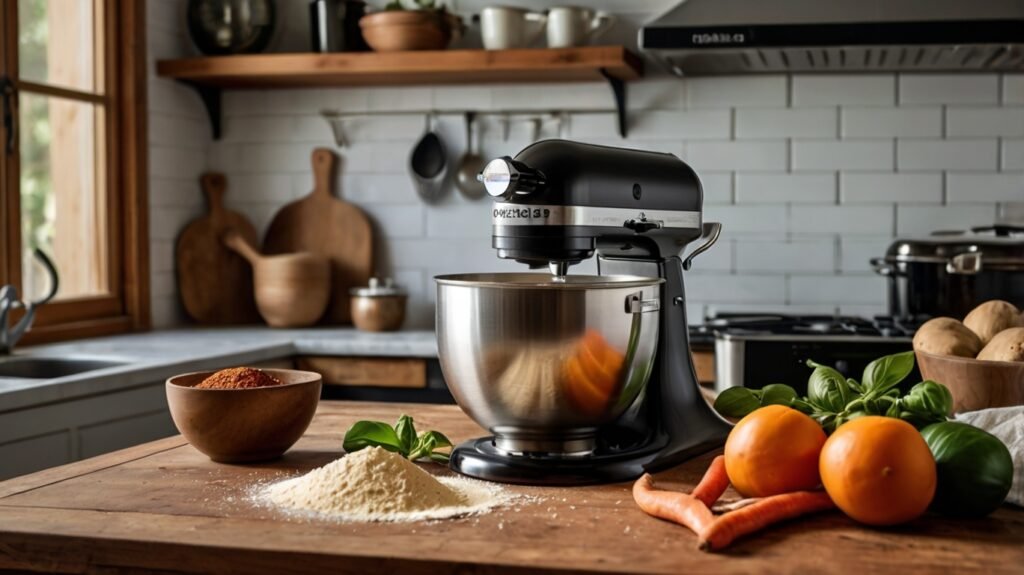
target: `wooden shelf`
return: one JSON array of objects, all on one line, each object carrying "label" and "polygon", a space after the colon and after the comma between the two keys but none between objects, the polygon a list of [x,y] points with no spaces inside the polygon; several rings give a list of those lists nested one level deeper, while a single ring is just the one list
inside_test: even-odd
[{"label": "wooden shelf", "polygon": [[158,61],[157,75],[188,83],[196,88],[206,105],[214,127],[215,137],[219,137],[220,90],[231,89],[372,86],[549,82],[608,81],[612,89],[616,107],[620,112],[620,132],[625,133],[624,117],[625,81],[641,77],[643,68],[641,58],[621,46],[590,46],[569,49],[472,50],[397,52],[269,54],[205,57]]},{"label": "wooden shelf", "polygon": [[604,79],[602,72],[623,81],[638,78],[642,72],[642,60],[621,46],[592,46],[566,49],[535,49],[495,51],[467,50],[400,52],[270,54],[206,57],[159,61],[157,65],[158,75],[202,85],[223,88],[285,88],[304,87],[472,83],[596,81]]}]

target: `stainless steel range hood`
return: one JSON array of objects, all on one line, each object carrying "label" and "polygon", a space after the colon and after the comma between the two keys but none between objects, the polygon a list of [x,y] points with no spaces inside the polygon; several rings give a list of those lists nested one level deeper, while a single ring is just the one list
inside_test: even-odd
[{"label": "stainless steel range hood", "polygon": [[933,71],[1024,71],[1024,0],[686,0],[644,27],[639,31],[639,46],[678,75],[692,75],[795,72]]}]

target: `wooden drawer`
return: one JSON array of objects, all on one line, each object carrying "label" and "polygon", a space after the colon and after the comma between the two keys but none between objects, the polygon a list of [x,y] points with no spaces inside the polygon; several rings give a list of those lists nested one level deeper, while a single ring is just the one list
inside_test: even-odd
[{"label": "wooden drawer", "polygon": [[418,358],[348,357],[306,356],[297,358],[298,369],[321,373],[324,385],[361,386],[415,389],[427,388],[427,360]]},{"label": "wooden drawer", "polygon": [[697,351],[692,353],[693,360],[698,382],[704,384],[713,384],[715,381],[715,357],[713,352],[709,351]]}]

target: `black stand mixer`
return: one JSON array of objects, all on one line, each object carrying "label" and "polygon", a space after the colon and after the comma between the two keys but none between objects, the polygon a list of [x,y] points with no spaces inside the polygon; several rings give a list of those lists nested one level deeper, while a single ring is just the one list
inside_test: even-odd
[{"label": "black stand mixer", "polygon": [[[473,477],[511,483],[565,485],[621,481],[676,464],[721,445],[730,427],[711,410],[698,388],[689,347],[683,276],[692,259],[716,242],[721,224],[702,222],[702,185],[692,169],[673,155],[547,139],[529,146],[515,157],[492,160],[479,177],[493,199],[493,245],[501,258],[513,259],[534,268],[548,267],[549,274],[484,274],[438,277],[438,336],[442,368],[459,405],[496,436],[472,440],[454,448],[450,465],[454,470]],[[632,400],[615,414],[615,420],[578,431],[553,432],[556,442],[549,437],[534,438],[513,425],[503,426],[485,389],[489,375],[478,363],[464,368],[454,356],[485,338],[485,327],[510,333],[526,321],[509,312],[514,289],[535,289],[514,305],[522,307],[520,316],[543,315],[559,326],[579,323],[576,316],[593,309],[565,296],[576,287],[578,282],[627,293],[646,282],[652,299],[644,299],[641,290],[626,300],[626,314],[632,313],[632,331],[636,332],[644,311],[656,313],[650,360],[633,369],[628,381],[641,380],[642,392],[617,397],[620,402]],[[570,266],[597,255],[598,277],[567,274]],[[556,409],[544,403],[553,392],[536,392],[536,415]],[[628,360],[637,352],[634,332],[623,347]],[[471,314],[495,315],[455,326],[457,319]],[[680,255],[686,245],[699,239],[704,241],[684,259]],[[522,371],[521,379],[550,377],[542,371]],[[485,381],[471,388],[461,383],[469,374]],[[615,299],[615,310],[608,313],[623,314],[621,299]],[[549,426],[558,426],[557,415],[549,417]],[[553,340],[542,345],[545,350],[558,346]],[[527,381],[513,381],[509,386],[526,386]],[[531,413],[519,414],[528,421]]]}]

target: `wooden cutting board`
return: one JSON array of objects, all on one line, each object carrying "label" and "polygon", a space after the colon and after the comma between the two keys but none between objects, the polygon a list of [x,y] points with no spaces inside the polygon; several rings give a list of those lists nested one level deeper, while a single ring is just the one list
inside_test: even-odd
[{"label": "wooden cutting board", "polygon": [[263,252],[268,255],[306,251],[326,256],[331,262],[331,300],[323,321],[332,324],[351,324],[349,288],[367,285],[372,273],[373,251],[372,231],[368,218],[358,207],[336,198],[332,191],[338,160],[331,150],[317,147],[312,154],[312,164],[315,177],[315,187],[311,194],[282,208],[273,219],[266,235]]},{"label": "wooden cutting board", "polygon": [[256,245],[258,240],[255,228],[243,215],[224,208],[223,200],[227,185],[225,175],[217,173],[206,173],[200,179],[202,190],[207,199],[209,211],[207,215],[192,222],[180,233],[176,245],[176,265],[178,289],[186,311],[197,323],[219,325],[255,323],[260,321],[253,294],[253,278],[250,264],[223,244],[221,238],[227,230],[234,229],[252,245]]}]

